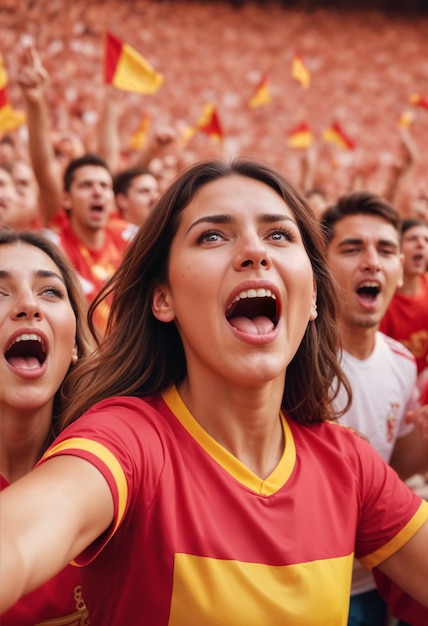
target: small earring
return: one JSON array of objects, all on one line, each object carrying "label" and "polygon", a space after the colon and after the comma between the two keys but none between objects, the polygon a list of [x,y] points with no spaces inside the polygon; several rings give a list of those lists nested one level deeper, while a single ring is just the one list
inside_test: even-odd
[{"label": "small earring", "polygon": [[72,365],[76,365],[76,364],[78,360],[78,356],[77,354],[73,354],[71,359],[71,363]]}]

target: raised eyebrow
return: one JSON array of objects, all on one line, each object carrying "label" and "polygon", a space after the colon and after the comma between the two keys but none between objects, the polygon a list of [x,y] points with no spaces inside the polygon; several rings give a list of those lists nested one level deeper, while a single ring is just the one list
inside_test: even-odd
[{"label": "raised eyebrow", "polygon": [[297,226],[297,225],[294,219],[290,216],[286,214],[274,214],[266,213],[261,216],[260,221],[264,223],[272,223],[276,222],[287,221]]},{"label": "raised eyebrow", "polygon": [[[228,214],[217,214],[213,215],[204,216],[194,221],[190,226],[187,231],[187,233],[191,231],[194,227],[201,223],[208,224],[230,224],[236,221],[234,217]],[[260,216],[259,221],[262,223],[273,223],[283,221],[288,221],[297,226],[293,218],[288,215],[284,214],[277,214],[265,213]]]},{"label": "raised eyebrow", "polygon": [[34,273],[36,277],[45,278],[55,278],[59,280],[64,284],[65,284],[64,278],[59,274],[53,271],[49,270],[38,270],[34,272]]},{"label": "raised eyebrow", "polygon": [[[37,270],[33,272],[35,277],[42,278],[46,278],[50,279],[55,278],[59,280],[64,284],[65,284],[63,277],[59,274],[53,271],[47,270]],[[13,274],[9,271],[0,269],[0,278],[11,278]]]}]

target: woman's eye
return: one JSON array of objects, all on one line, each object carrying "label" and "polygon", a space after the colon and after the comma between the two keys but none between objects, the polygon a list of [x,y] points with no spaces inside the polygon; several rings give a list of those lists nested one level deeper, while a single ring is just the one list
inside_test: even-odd
[{"label": "woman's eye", "polygon": [[207,242],[209,243],[214,242],[214,243],[222,239],[222,234],[218,231],[209,231],[202,233],[198,239],[198,243],[202,243]]},{"label": "woman's eye", "polygon": [[275,229],[271,234],[270,236],[273,240],[278,241],[286,240],[287,241],[293,241],[295,237],[294,236],[289,230],[281,228],[277,229]]},{"label": "woman's eye", "polygon": [[55,287],[46,287],[42,292],[42,294],[47,296],[50,298],[57,298],[62,299],[63,297],[63,291]]}]

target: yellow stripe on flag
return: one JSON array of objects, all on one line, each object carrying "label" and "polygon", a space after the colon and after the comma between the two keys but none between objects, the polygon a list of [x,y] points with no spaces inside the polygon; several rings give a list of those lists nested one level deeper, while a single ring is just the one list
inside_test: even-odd
[{"label": "yellow stripe on flag", "polygon": [[137,52],[128,44],[124,44],[120,55],[112,83],[116,88],[142,94],[152,94],[158,91],[163,81],[163,75],[156,72],[150,64]]},{"label": "yellow stripe on flag", "polygon": [[8,103],[0,109],[0,134],[11,132],[15,130],[21,126],[26,123],[26,116],[24,112],[14,110],[12,106]]},{"label": "yellow stripe on flag", "polygon": [[296,54],[293,59],[292,68],[292,78],[299,82],[303,89],[307,89],[310,85],[311,81],[311,74],[300,55]]},{"label": "yellow stripe on flag", "polygon": [[253,95],[248,102],[248,106],[251,108],[258,108],[266,105],[271,102],[271,97],[270,86],[268,81],[266,77],[261,80]]}]

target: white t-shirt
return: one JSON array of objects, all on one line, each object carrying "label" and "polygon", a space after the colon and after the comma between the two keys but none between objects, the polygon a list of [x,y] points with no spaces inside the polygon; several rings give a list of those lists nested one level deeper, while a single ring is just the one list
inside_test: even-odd
[{"label": "white t-shirt", "polygon": [[[414,357],[402,344],[378,331],[375,337],[375,348],[366,360],[359,360],[345,351],[341,352],[341,365],[351,385],[353,397],[352,404],[345,415],[339,419],[339,422],[351,427],[365,435],[371,444],[388,464],[396,439],[406,435],[413,430],[413,425],[403,423],[406,412],[419,406],[419,392],[416,384],[417,378],[417,369]],[[372,574],[365,570],[357,560],[354,567],[351,596],[376,588]],[[343,408],[346,402],[343,388],[334,402],[335,409]]]}]

